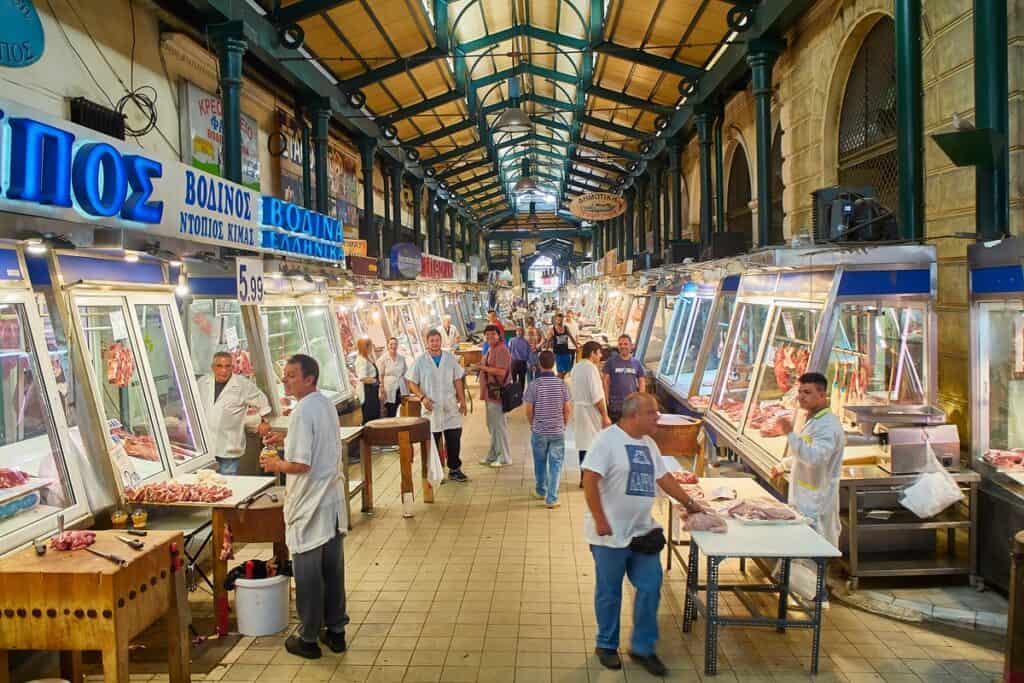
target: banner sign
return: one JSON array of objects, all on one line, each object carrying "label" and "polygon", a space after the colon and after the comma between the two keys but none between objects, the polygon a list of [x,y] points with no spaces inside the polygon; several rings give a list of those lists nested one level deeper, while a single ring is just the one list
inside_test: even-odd
[{"label": "banner sign", "polygon": [[454,269],[454,265],[452,261],[438,257],[424,254],[421,258],[421,277],[425,279],[442,280],[449,280],[453,278]]},{"label": "banner sign", "polygon": [[[358,159],[354,151],[347,150],[339,141],[331,138],[328,144],[328,214],[348,226],[358,226]],[[278,157],[282,192],[286,201],[303,206],[302,169],[302,138],[299,123],[289,112],[277,109],[278,132],[282,140],[283,153]],[[311,191],[315,198],[316,192],[315,170],[316,166],[311,143],[309,152]]]},{"label": "banner sign", "polygon": [[367,256],[367,241],[359,239],[343,239],[343,247],[346,255],[352,255]]},{"label": "banner sign", "polygon": [[422,267],[422,253],[419,247],[411,243],[399,243],[392,246],[390,257],[390,276],[395,279],[414,279],[420,274]]},{"label": "banner sign", "polygon": [[584,220],[595,221],[609,220],[620,216],[626,209],[626,200],[621,196],[611,193],[597,192],[584,194],[575,198],[570,202],[569,209],[572,214]]},{"label": "banner sign", "polygon": [[379,272],[377,259],[370,257],[355,255],[348,256],[349,266],[349,270],[355,275],[376,278],[379,276]]},{"label": "banner sign", "polygon": [[0,66],[11,67],[23,67],[31,65],[40,59],[44,51],[45,39],[43,27],[32,0],[0,0]]},{"label": "banner sign", "polygon": [[132,231],[245,250],[282,252],[339,262],[344,259],[343,232],[339,221],[219,178],[177,161],[164,161],[148,155],[138,147],[8,101],[0,100],[0,174],[5,186],[0,194],[0,210],[52,219]]},{"label": "banner sign", "polygon": [[[215,176],[222,176],[223,122],[220,98],[203,90],[190,82],[186,81],[181,84],[181,103],[182,153],[184,162]],[[242,162],[242,184],[256,191],[260,191],[260,174],[258,125],[254,118],[241,114]]]}]

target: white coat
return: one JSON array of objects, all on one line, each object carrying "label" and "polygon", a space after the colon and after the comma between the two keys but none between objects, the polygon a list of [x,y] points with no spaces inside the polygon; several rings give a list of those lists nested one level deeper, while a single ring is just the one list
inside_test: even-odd
[{"label": "white coat", "polygon": [[454,382],[464,377],[464,371],[453,354],[447,351],[442,351],[440,364],[436,366],[428,351],[417,356],[406,376],[408,380],[418,385],[425,396],[433,401],[433,410],[428,411],[424,408],[423,416],[429,418],[432,432],[436,433],[451,429],[461,428],[462,422]]},{"label": "white coat", "polygon": [[812,526],[832,544],[838,546],[840,533],[839,506],[839,491],[845,436],[840,419],[826,408],[810,418],[799,433],[791,432],[787,437],[790,455],[783,460],[783,466],[790,471],[788,502],[812,521]]},{"label": "white coat", "polygon": [[391,403],[400,402],[402,396],[408,393],[405,378],[407,371],[406,358],[399,352],[393,360],[389,354],[385,354],[377,363],[380,380],[383,386],[384,402]]},{"label": "white coat", "polygon": [[233,374],[215,402],[215,380],[212,374],[201,377],[197,382],[200,402],[211,427],[213,439],[211,451],[215,456],[225,458],[239,458],[244,454],[246,442],[245,428],[246,416],[249,408],[255,408],[258,415],[265,416],[271,412],[271,406],[266,396],[253,381],[241,375]]},{"label": "white coat", "polygon": [[453,324],[446,330],[443,324],[437,329],[441,336],[441,341],[442,349],[446,350],[450,350],[459,342],[459,332],[455,325]]},{"label": "white coat", "polygon": [[594,404],[605,399],[600,370],[589,360],[583,360],[574,365],[570,375],[571,391],[574,403],[573,416],[573,426],[576,448],[581,451],[587,451],[603,428],[601,415]]}]

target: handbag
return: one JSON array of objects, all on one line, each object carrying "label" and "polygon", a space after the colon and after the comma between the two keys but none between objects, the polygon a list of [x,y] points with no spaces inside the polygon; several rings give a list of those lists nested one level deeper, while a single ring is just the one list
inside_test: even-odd
[{"label": "handbag", "polygon": [[[523,391],[521,386],[516,382],[511,382],[499,385],[491,380],[488,374],[488,392],[489,396],[496,398],[500,397],[503,413],[507,413],[521,406],[523,401]],[[502,382],[507,381],[510,375],[510,368],[508,368]]]},{"label": "handbag", "polygon": [[667,544],[663,530],[659,526],[645,534],[633,538],[630,542],[629,549],[642,554],[658,554]]}]

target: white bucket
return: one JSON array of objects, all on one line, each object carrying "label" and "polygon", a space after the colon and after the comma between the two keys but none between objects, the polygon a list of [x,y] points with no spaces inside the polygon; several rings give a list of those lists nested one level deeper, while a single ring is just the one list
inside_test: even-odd
[{"label": "white bucket", "polygon": [[291,577],[280,575],[274,577],[259,579],[235,579],[236,599],[235,604],[238,630],[243,636],[265,636],[277,633],[285,629],[288,624],[289,594],[289,583]]}]

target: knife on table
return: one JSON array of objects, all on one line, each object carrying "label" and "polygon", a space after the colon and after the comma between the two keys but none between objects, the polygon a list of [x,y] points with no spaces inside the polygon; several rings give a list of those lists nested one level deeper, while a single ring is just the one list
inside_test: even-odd
[{"label": "knife on table", "polygon": [[116,555],[99,551],[87,546],[85,550],[97,556],[107,560],[122,567],[126,566],[130,563]]}]

